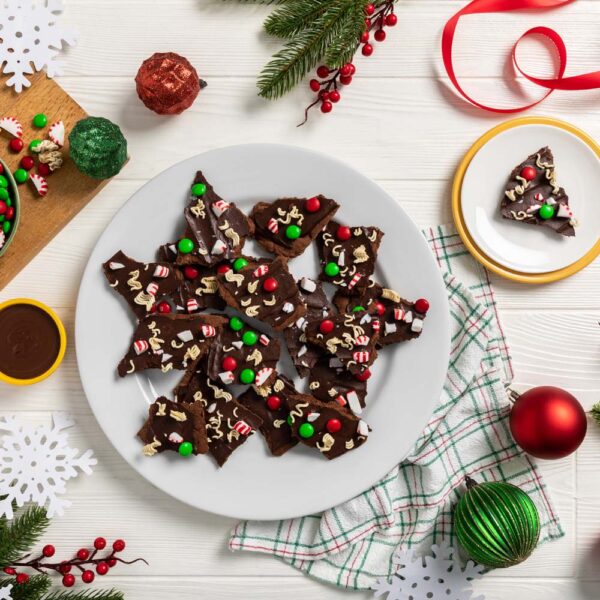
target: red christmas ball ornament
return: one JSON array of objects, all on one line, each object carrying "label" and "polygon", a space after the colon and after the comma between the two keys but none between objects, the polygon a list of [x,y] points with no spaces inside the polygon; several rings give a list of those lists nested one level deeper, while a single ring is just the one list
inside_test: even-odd
[{"label": "red christmas ball ornament", "polygon": [[509,420],[511,431],[515,440],[524,451],[533,456],[544,459],[559,459],[567,456],[576,450],[584,439],[587,429],[587,421],[585,411],[575,397],[563,389],[551,386],[540,386],[527,391],[517,399],[512,409]]},{"label": "red christmas ball ornament", "polygon": [[137,92],[144,105],[158,114],[179,114],[191,106],[202,88],[206,86],[205,82],[200,80],[196,70],[186,58],[175,53],[169,52],[167,53],[156,53],[144,61],[140,67],[135,79]]}]

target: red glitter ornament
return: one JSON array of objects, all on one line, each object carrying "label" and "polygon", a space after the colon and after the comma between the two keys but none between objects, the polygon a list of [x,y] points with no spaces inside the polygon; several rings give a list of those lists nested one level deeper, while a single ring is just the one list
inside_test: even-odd
[{"label": "red glitter ornament", "polygon": [[135,78],[138,96],[148,108],[159,114],[179,114],[191,106],[201,89],[206,86],[205,82],[200,80],[196,70],[187,59],[175,53],[170,52],[166,53],[156,53],[142,63]]}]

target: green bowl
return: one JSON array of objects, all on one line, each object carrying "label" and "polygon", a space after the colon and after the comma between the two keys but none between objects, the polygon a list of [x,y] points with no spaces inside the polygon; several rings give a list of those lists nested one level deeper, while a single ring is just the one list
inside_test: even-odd
[{"label": "green bowl", "polygon": [[15,236],[17,231],[20,219],[20,199],[17,185],[7,164],[0,158],[0,163],[4,169],[2,174],[5,176],[8,182],[8,188],[12,204],[15,210],[15,216],[12,222],[12,226],[9,233],[8,233],[4,244],[0,249],[0,258],[5,253]]}]

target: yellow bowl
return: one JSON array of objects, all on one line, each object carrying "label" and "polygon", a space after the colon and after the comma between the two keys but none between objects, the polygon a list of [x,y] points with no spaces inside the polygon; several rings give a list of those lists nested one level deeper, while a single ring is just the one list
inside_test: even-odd
[{"label": "yellow bowl", "polygon": [[47,378],[56,370],[63,360],[66,351],[67,343],[67,338],[64,326],[59,318],[53,310],[44,304],[36,300],[25,298],[17,298],[0,303],[0,312],[10,306],[22,304],[34,306],[46,313],[52,320],[56,326],[59,333],[60,344],[58,354],[53,364],[47,371],[36,377],[28,379],[20,379],[12,377],[0,371],[0,381],[9,384],[22,386],[35,384]]}]

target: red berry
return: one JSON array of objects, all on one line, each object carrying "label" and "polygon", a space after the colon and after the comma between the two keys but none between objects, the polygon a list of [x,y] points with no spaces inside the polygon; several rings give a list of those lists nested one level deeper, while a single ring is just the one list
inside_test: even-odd
[{"label": "red berry", "polygon": [[90,570],[86,570],[82,573],[81,578],[84,583],[88,584],[92,583],[95,577],[95,574]]},{"label": "red berry", "polygon": [[393,13],[391,13],[386,16],[385,20],[385,24],[388,26],[392,27],[396,25],[398,21],[397,16]]},{"label": "red berry", "polygon": [[366,29],[370,29],[372,24],[371,20],[370,18],[366,18],[365,21],[365,25]]},{"label": "red berry", "polygon": [[192,266],[186,266],[183,271],[184,277],[189,280],[191,280],[196,279],[199,275],[199,270],[196,268]]},{"label": "red berry", "polygon": [[116,552],[120,552],[124,550],[126,546],[126,545],[125,541],[121,539],[117,539],[113,544],[113,548]]},{"label": "red berry", "polygon": [[330,101],[323,101],[321,105],[321,112],[326,113],[332,112],[331,111],[333,107]]},{"label": "red berry", "polygon": [[30,156],[25,156],[21,159],[20,164],[20,165],[23,169],[27,170],[30,170],[34,165],[34,159]]},{"label": "red berry", "polygon": [[52,557],[55,553],[55,547],[52,545],[45,545],[42,550],[42,553],[44,557]]},{"label": "red berry", "polygon": [[339,69],[340,76],[348,76],[354,74],[352,73],[353,65],[350,63],[348,63],[344,65]]},{"label": "red berry", "polygon": [[386,38],[386,32],[382,29],[380,29],[375,32],[374,37],[377,42],[383,42]]},{"label": "red berry", "polygon": [[59,569],[60,573],[64,575],[69,573],[71,571],[72,565],[67,562],[68,561],[63,561],[59,567]]},{"label": "red berry", "polygon": [[223,274],[231,270],[231,267],[228,265],[219,265],[217,268],[217,273],[219,274]]},{"label": "red berry", "polygon": [[358,381],[363,382],[367,381],[371,376],[372,374],[370,370],[369,369],[365,369],[362,373],[355,374],[355,377]]},{"label": "red berry", "polygon": [[16,153],[20,152],[23,149],[24,145],[23,140],[20,138],[12,138],[9,143],[9,146],[10,150]]},{"label": "red berry", "polygon": [[350,239],[351,237],[351,231],[349,227],[340,225],[337,230],[336,232],[336,236],[338,240],[342,241],[346,241]]},{"label": "red berry", "polygon": [[313,197],[306,200],[305,206],[306,210],[311,213],[314,213],[320,210],[321,204],[319,198],[315,197]]},{"label": "red berry", "polygon": [[352,76],[350,75],[348,76],[340,76],[340,78],[339,80],[342,85],[349,85],[352,81]]},{"label": "red berry", "polygon": [[529,181],[533,180],[536,176],[536,169],[532,166],[525,166],[521,171],[520,176]]},{"label": "red berry", "polygon": [[311,79],[309,83],[309,86],[312,91],[317,92],[320,90],[321,86],[320,82],[316,79]]},{"label": "red berry", "polygon": [[379,316],[383,316],[385,312],[385,306],[380,302],[376,302],[376,309]]},{"label": "red berry", "polygon": [[50,167],[45,163],[39,163],[37,169],[38,174],[41,176],[45,177],[51,174]]},{"label": "red berry", "polygon": [[354,64],[352,63],[348,63],[348,64],[350,68],[350,75],[354,75],[356,71],[356,68]]},{"label": "red berry", "polygon": [[273,411],[279,409],[281,405],[281,400],[278,396],[274,395],[272,395],[268,397],[266,402],[269,409]]},{"label": "red berry", "polygon": [[14,575],[16,574],[16,570],[12,567],[6,567],[3,569],[4,573],[5,573],[9,575]]},{"label": "red berry", "polygon": [[369,40],[370,36],[369,31],[364,31],[361,35],[360,39],[361,43],[367,43]]},{"label": "red berry", "polygon": [[317,72],[318,77],[322,79],[327,78],[330,72],[330,71],[328,67],[324,65],[322,65],[318,67]]},{"label": "red berry", "polygon": [[429,303],[426,299],[422,298],[421,298],[417,300],[416,301],[414,305],[415,310],[419,313],[426,314],[428,311],[430,307]]},{"label": "red berry", "polygon": [[0,215],[2,215],[6,213],[8,208],[9,208],[7,205],[5,201],[0,200]]},{"label": "red berry", "polygon": [[112,568],[116,566],[117,562],[117,560],[113,558],[111,559],[109,559],[106,561],[110,568]]},{"label": "red berry", "polygon": [[97,564],[96,568],[96,572],[100,575],[102,576],[107,574],[109,570],[109,565],[105,562],[101,562]]},{"label": "red berry", "polygon": [[263,283],[263,289],[267,292],[274,292],[278,287],[278,283],[276,279],[272,277],[268,277],[270,278],[265,279]]},{"label": "red berry", "polygon": [[105,548],[107,543],[106,539],[102,537],[99,537],[94,540],[94,548],[98,550],[101,550]]},{"label": "red berry", "polygon": [[338,90],[334,90],[330,92],[329,100],[333,103],[337,103],[340,99],[341,98],[340,94]]},{"label": "red berry", "polygon": [[340,431],[342,427],[341,421],[335,418],[333,418],[328,420],[326,424],[326,428],[329,433],[336,433]]},{"label": "red berry", "polygon": [[75,583],[75,579],[74,575],[70,574],[65,574],[62,580],[62,583],[64,587],[72,587]]},{"label": "red berry", "polygon": [[10,221],[11,220],[13,219],[15,214],[15,210],[13,206],[9,206],[11,207],[7,207],[5,214],[6,219]]},{"label": "red berry", "polygon": [[365,10],[366,14],[370,16],[371,15],[375,12],[375,6],[372,4],[368,4],[365,8]]},{"label": "red berry", "polygon": [[27,583],[29,579],[29,575],[25,573],[19,573],[16,577],[16,583],[19,584],[23,584]]},{"label": "red berry", "polygon": [[373,47],[371,44],[367,43],[365,44],[364,44],[361,51],[364,56],[371,56],[373,52]]},{"label": "red berry", "polygon": [[330,93],[329,92],[325,90],[321,90],[321,91],[319,94],[319,98],[322,100],[328,100],[329,98]]},{"label": "red berry", "polygon": [[319,325],[319,329],[322,334],[326,335],[330,333],[334,330],[335,326],[334,322],[332,320],[328,319],[324,319]]},{"label": "red berry", "polygon": [[83,548],[79,550],[78,549],[77,555],[76,555],[79,560],[87,560],[90,554],[88,550],[84,548]]},{"label": "red berry", "polygon": [[222,367],[224,371],[234,371],[237,367],[237,363],[236,359],[230,356],[225,356],[221,364]]}]

